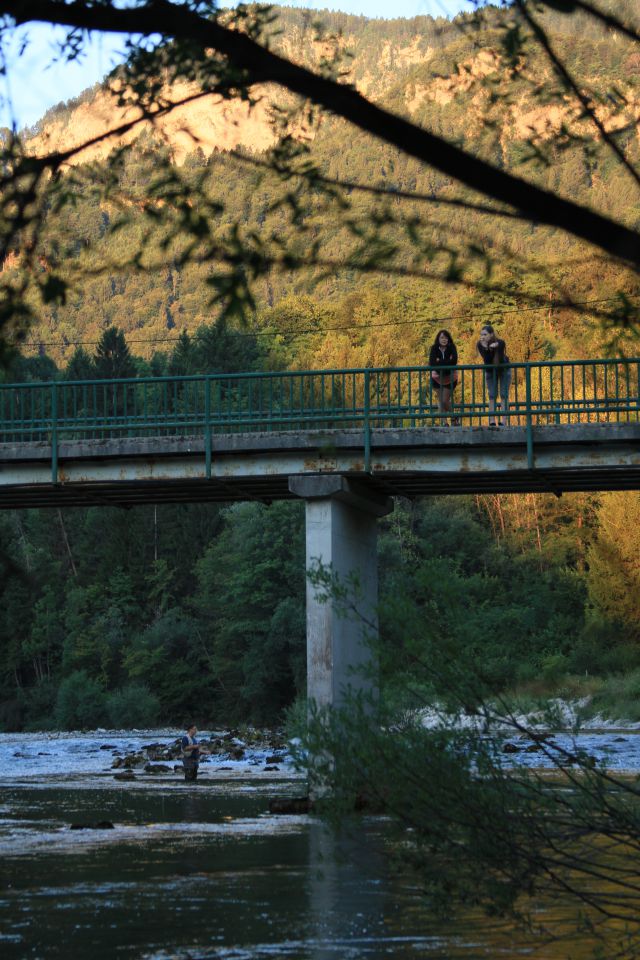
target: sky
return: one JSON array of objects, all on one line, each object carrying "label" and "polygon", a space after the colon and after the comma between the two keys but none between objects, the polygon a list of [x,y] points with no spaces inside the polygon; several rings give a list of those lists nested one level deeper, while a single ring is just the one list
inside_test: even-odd
[{"label": "sky", "polygon": [[[85,89],[100,81],[123,57],[124,42],[122,37],[100,36],[94,35],[82,59],[68,64],[58,56],[58,47],[65,35],[65,30],[56,31],[43,25],[21,29],[14,34],[11,43],[6,37],[2,51],[2,58],[7,67],[6,74],[0,77],[0,125],[19,130],[35,124],[50,107],[78,96]],[[471,9],[471,0],[280,0],[281,5],[320,10],[333,9],[374,18],[405,17],[409,18],[420,15],[451,16],[463,9]],[[28,47],[22,50],[27,33],[29,37]]]}]

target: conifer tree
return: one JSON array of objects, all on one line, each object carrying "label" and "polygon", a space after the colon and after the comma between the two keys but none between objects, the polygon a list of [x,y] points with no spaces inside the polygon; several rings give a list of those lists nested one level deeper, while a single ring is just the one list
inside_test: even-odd
[{"label": "conifer tree", "polygon": [[124,335],[121,331],[114,327],[109,327],[103,334],[97,346],[94,361],[95,376],[100,379],[120,379],[136,377],[136,368]]}]

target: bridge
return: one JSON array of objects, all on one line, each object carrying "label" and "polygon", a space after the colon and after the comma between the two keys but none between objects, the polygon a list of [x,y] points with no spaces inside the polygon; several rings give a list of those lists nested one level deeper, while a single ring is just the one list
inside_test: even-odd
[{"label": "bridge", "polygon": [[482,367],[459,366],[452,416],[460,426],[443,427],[428,367],[286,372],[161,378],[0,385],[0,508],[106,505],[125,506],[153,502],[272,500],[292,497],[289,477],[333,474],[346,477],[375,494],[409,496],[443,493],[563,491],[638,487],[638,452],[640,359],[513,364],[508,426],[494,430],[488,427],[488,400]]},{"label": "bridge", "polygon": [[[343,578],[356,571],[360,586],[358,608],[367,622],[374,623],[377,600],[376,518],[392,510],[392,496],[414,497],[429,494],[579,491],[640,488],[640,358],[513,364],[507,426],[491,429],[484,369],[476,365],[459,365],[451,412],[444,423],[428,367],[373,368],[0,385],[0,508],[103,506],[129,507],[145,503],[256,500],[264,502],[297,497],[306,500],[308,569],[318,561]],[[350,669],[367,658],[361,624],[346,619],[309,582],[307,596],[309,694],[320,703],[338,703]]]}]

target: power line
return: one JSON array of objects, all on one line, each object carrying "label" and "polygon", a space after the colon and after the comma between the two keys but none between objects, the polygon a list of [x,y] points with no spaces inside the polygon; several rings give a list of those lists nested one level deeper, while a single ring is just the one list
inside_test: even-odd
[{"label": "power line", "polygon": [[[471,318],[469,314],[452,315],[426,318],[419,317],[406,320],[386,321],[355,325],[318,328],[271,330],[246,332],[225,330],[226,335],[242,338],[278,337],[282,336],[297,337],[315,335],[322,335],[335,332],[340,333],[414,324],[442,324]],[[473,312],[473,318],[496,317],[502,318],[515,314],[594,305],[619,301],[619,297],[605,298],[566,302],[558,301],[550,301],[536,306],[515,308],[511,310],[495,310],[479,312]],[[93,340],[40,341],[22,343],[21,348],[40,349],[44,347],[65,347],[95,346],[101,341]],[[178,343],[181,335],[170,337],[140,338],[130,338],[125,335],[127,344]]]}]

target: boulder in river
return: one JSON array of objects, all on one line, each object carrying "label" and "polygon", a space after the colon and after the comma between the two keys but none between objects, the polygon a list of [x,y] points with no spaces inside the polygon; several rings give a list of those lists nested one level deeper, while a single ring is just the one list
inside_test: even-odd
[{"label": "boulder in river", "polygon": [[182,752],[181,747],[175,744],[167,746],[160,744],[153,744],[145,747],[145,752],[148,760],[153,761],[170,761],[180,756]]},{"label": "boulder in river", "polygon": [[140,753],[136,754],[128,754],[124,759],[123,764],[125,768],[130,768],[144,764],[146,758]]},{"label": "boulder in river", "polygon": [[111,821],[105,820],[89,823],[72,823],[69,828],[72,830],[97,830],[114,829],[114,825]]},{"label": "boulder in river", "polygon": [[309,813],[312,807],[312,802],[308,796],[304,797],[286,797],[272,798],[269,803],[269,812],[275,814],[304,814]]}]

